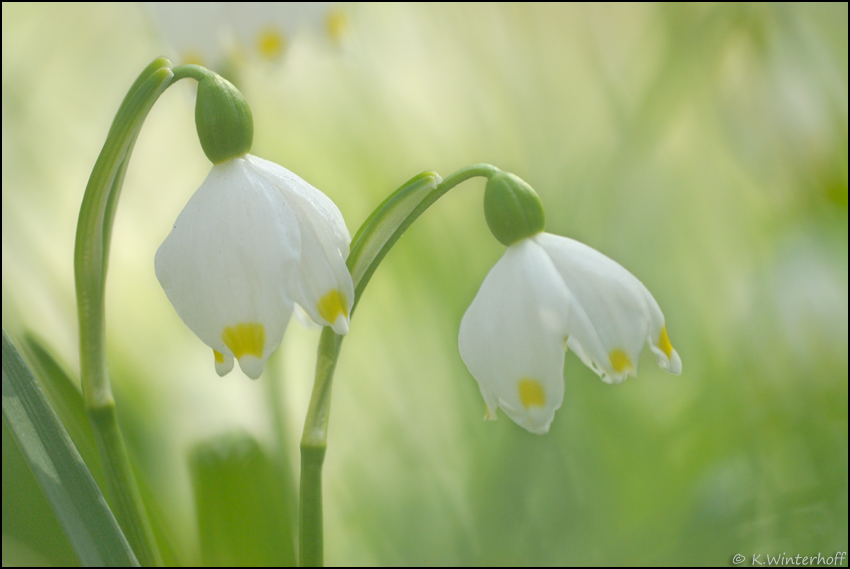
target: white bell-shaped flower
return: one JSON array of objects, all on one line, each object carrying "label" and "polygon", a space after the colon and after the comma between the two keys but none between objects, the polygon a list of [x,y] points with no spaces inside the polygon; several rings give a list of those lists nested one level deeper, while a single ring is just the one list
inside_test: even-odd
[{"label": "white bell-shaped flower", "polygon": [[516,423],[534,433],[547,433],[564,394],[563,369],[565,350],[571,349],[607,383],[618,383],[637,372],[637,364],[644,342],[648,342],[661,368],[678,376],[682,368],[681,359],[669,341],[663,315],[656,301],[640,281],[620,265],[601,253],[572,239],[541,232],[512,244],[487,276],[460,324],[459,348],[463,360],[478,383],[486,404],[486,418],[495,420],[497,407],[501,407]]},{"label": "white bell-shaped flower", "polygon": [[327,196],[285,168],[251,155],[244,155],[216,165],[177,218],[174,227],[157,252],[155,260],[156,275],[179,316],[196,335],[214,351],[216,372],[221,376],[231,371],[235,357],[245,374],[254,379],[259,377],[267,360],[279,345],[291,316],[294,303],[298,303],[317,324],[332,327],[337,334],[347,334],[354,293],[353,281],[345,264],[351,239],[340,211]]}]

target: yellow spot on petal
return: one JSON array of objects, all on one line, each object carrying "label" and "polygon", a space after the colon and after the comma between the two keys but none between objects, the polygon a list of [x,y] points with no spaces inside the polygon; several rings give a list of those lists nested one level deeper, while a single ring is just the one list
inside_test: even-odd
[{"label": "yellow spot on petal", "polygon": [[333,289],[318,300],[317,307],[319,315],[329,323],[333,324],[339,315],[347,316],[347,301],[345,295],[336,289]]},{"label": "yellow spot on petal", "polygon": [[333,41],[338,42],[341,40],[348,26],[347,19],[343,11],[336,9],[330,9],[327,14],[326,19],[326,29],[329,36]]},{"label": "yellow spot on petal", "polygon": [[658,346],[666,355],[669,359],[672,356],[673,348],[670,342],[666,329],[666,325],[664,325],[660,333],[658,341]]},{"label": "yellow spot on petal", "polygon": [[258,35],[257,42],[257,48],[261,57],[271,60],[278,58],[282,53],[285,47],[285,38],[282,32],[272,28],[267,28]]},{"label": "yellow spot on petal", "polygon": [[221,353],[213,349],[214,353],[215,362],[220,364],[225,362],[224,361],[224,355]]},{"label": "yellow spot on petal", "polygon": [[[256,357],[262,359],[265,340],[265,332],[262,324],[254,322],[236,324],[236,325],[225,328],[222,334],[222,339],[227,347],[231,350],[235,358],[239,359],[246,355],[251,355]],[[215,357],[218,358],[218,352]]]},{"label": "yellow spot on petal", "polygon": [[615,371],[619,373],[625,371],[634,369],[633,365],[628,354],[623,350],[617,348],[610,352],[609,357],[612,366]]},{"label": "yellow spot on petal", "polygon": [[530,378],[524,377],[518,382],[519,399],[527,411],[532,407],[544,407],[546,403],[546,395],[544,387],[538,380]]}]

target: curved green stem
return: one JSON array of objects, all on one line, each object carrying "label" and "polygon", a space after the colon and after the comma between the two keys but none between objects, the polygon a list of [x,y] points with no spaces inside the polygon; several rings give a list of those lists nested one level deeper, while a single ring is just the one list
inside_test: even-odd
[{"label": "curved green stem", "polygon": [[75,278],[79,323],[82,390],[86,406],[94,431],[116,516],[142,566],[161,565],[162,561],[146,514],[117,422],[105,358],[105,317],[104,306],[106,277],[112,226],[125,174],[133,147],[148,113],[161,94],[172,84],[183,77],[194,77],[200,73],[194,66],[183,66],[172,70],[169,59],[159,58],[152,62],[139,76],[128,92],[117,113],[88,182],[79,214],[75,246]]},{"label": "curved green stem", "polygon": [[[384,257],[403,233],[424,211],[449,190],[467,179],[478,176],[488,178],[501,171],[487,164],[477,164],[458,171],[442,181],[436,173],[426,172],[413,178],[393,193],[373,211],[355,235],[347,262],[355,287],[355,298],[351,311],[352,315],[372,275]],[[324,327],[319,345],[315,380],[301,441],[300,525],[299,529],[300,565],[305,566],[323,566],[322,468],[326,449],[332,379],[340,351],[343,337],[334,333],[330,327]]]},{"label": "curved green stem", "polygon": [[168,59],[160,58],[151,63],[136,80],[121,105],[88,182],[79,215],[75,247],[75,278],[79,323],[82,390],[106,476],[116,516],[141,564],[147,566],[162,564],[117,423],[114,402],[107,374],[105,352],[105,318],[104,309],[105,283],[112,225],[130,154],[143,122],[159,95],[171,84],[173,77]]},{"label": "curved green stem", "polygon": [[185,64],[173,68],[174,80],[175,81],[185,78],[192,78],[199,82],[204,79],[217,77],[217,74],[201,66],[193,64]]}]

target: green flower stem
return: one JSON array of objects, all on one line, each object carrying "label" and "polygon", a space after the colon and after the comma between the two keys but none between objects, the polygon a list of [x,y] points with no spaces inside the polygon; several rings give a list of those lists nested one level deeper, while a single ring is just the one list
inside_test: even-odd
[{"label": "green flower stem", "polygon": [[343,337],[334,333],[330,327],[325,327],[322,332],[318,352],[316,376],[301,443],[300,519],[299,532],[300,566],[319,567],[323,566],[323,517],[322,494],[322,468],[327,445],[327,434],[330,406],[331,384]]},{"label": "green flower stem", "polygon": [[84,399],[94,430],[116,516],[141,564],[145,566],[161,565],[162,562],[118,426],[107,370],[105,352],[105,315],[104,310],[105,286],[112,226],[124,178],[134,144],[148,113],[158,98],[168,87],[181,78],[206,76],[193,66],[182,66],[172,70],[170,60],[159,58],[151,63],[139,76],[128,92],[117,113],[88,182],[79,214],[75,247],[75,280],[79,320],[82,389]]},{"label": "green flower stem", "polygon": [[201,66],[192,64],[186,64],[174,68],[173,71],[175,81],[185,78],[192,78],[199,82],[205,79],[214,79],[218,77],[217,74]]},{"label": "green flower stem", "polygon": [[75,247],[75,279],[80,331],[81,376],[84,401],[94,429],[96,441],[103,465],[116,517],[142,566],[162,565],[162,563],[117,424],[114,402],[106,369],[104,295],[111,231],[119,196],[132,148],[147,114],[161,93],[171,84],[173,77],[169,60],[161,58],[151,63],[140,75],[129,91],[121,105],[88,182],[79,215]]},{"label": "green flower stem", "polygon": [[[415,177],[394,192],[374,210],[355,235],[347,262],[355,287],[355,297],[351,312],[352,316],[367,284],[380,262],[407,228],[430,206],[453,187],[470,178],[478,176],[489,178],[501,171],[487,164],[477,164],[458,171],[442,181],[434,172],[426,172]],[[324,327],[319,345],[315,381],[301,442],[301,472],[299,541],[301,566],[323,566],[322,466],[326,452],[332,378],[340,351],[343,337],[334,333],[330,327]]]}]

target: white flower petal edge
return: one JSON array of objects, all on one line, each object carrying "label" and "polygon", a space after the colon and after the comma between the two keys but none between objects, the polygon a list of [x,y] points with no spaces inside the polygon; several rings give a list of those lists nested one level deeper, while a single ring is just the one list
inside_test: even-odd
[{"label": "white flower petal edge", "polygon": [[[293,302],[308,298],[313,309],[326,298],[337,299],[331,321],[313,315],[323,313],[320,308],[307,312],[320,324],[332,325],[341,334],[347,327],[354,287],[345,265],[350,238],[339,211],[326,196],[284,168],[253,156],[247,155],[215,166],[178,217],[172,230],[157,252],[155,262],[157,277],[179,316],[196,335],[214,351],[216,372],[221,376],[231,371],[235,357],[245,374],[254,379],[260,376],[268,359],[279,345],[293,310]],[[329,244],[323,248],[315,246],[317,242]],[[310,203],[319,205],[310,210]]]},{"label": "white flower petal edge", "polygon": [[288,170],[274,163],[249,155],[248,159],[273,184],[286,193],[301,230],[301,262],[298,279],[293,290],[293,298],[307,313],[314,322],[323,326],[331,326],[336,333],[342,335],[347,334],[351,307],[354,297],[353,282],[345,262],[348,256],[351,237],[340,211],[326,195]]},{"label": "white flower petal edge", "polygon": [[638,361],[644,342],[649,343],[661,368],[675,374],[681,374],[681,360],[669,341],[663,315],[657,303],[644,285],[626,269],[605,255],[582,243],[568,238],[546,233],[541,233],[531,238],[546,251],[590,324],[590,329],[570,325],[568,346],[607,383],[620,383],[630,375],[636,375]]},{"label": "white flower petal edge", "polygon": [[487,276],[461,323],[459,345],[462,358],[477,381],[486,402],[488,418],[495,418],[496,407],[502,407],[515,422],[534,433],[545,433],[562,401],[564,349],[570,348],[607,383],[618,383],[637,372],[637,364],[644,342],[648,342],[661,368],[676,375],[682,372],[681,360],[669,341],[662,312],[645,286],[622,266],[596,250],[574,240],[545,233],[538,233],[511,246]]},{"label": "white flower petal edge", "polygon": [[510,247],[486,277],[479,291],[461,322],[459,340],[461,357],[478,383],[487,407],[486,418],[495,420],[497,407],[501,407],[515,422],[533,433],[542,434],[548,431],[555,412],[561,405],[564,391],[563,372],[566,325],[570,303],[569,292],[564,288],[554,266],[540,246],[531,240],[524,240]]}]

